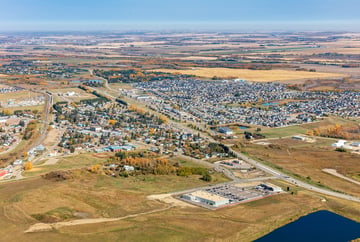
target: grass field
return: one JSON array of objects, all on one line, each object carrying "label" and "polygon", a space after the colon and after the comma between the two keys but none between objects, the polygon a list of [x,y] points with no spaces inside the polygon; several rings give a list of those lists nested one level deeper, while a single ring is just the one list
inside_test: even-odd
[{"label": "grass field", "polygon": [[255,70],[241,69],[219,68],[195,68],[193,69],[184,70],[166,69],[157,69],[151,71],[156,71],[174,73],[179,73],[191,75],[195,75],[201,77],[209,78],[213,78],[214,76],[222,78],[238,78],[251,81],[264,82],[281,81],[302,80],[311,79],[330,78],[345,77],[341,74],[332,73],[312,72],[301,71],[283,70]]},{"label": "grass field", "polygon": [[238,136],[242,136],[244,131],[255,132],[259,133],[265,136],[265,138],[275,138],[286,137],[299,134],[306,134],[307,131],[310,130],[321,127],[324,127],[337,124],[347,126],[352,126],[358,124],[359,120],[355,118],[353,119],[346,119],[339,117],[328,117],[322,119],[315,122],[298,125],[290,125],[292,126],[274,128],[262,127],[260,132],[256,131],[257,127],[251,127],[245,130],[237,129],[236,128],[235,132]]},{"label": "grass field", "polygon": [[[53,93],[54,101],[55,103],[61,101],[78,102],[85,99],[97,98],[93,94],[85,92],[84,90],[77,88],[62,88],[60,89],[52,89],[51,92]],[[76,94],[72,96],[65,95],[68,93],[70,93],[73,92]]]},{"label": "grass field", "polygon": [[[83,154],[79,155],[74,155],[63,157],[59,157],[59,161],[56,164],[47,166],[35,166],[32,170],[24,172],[23,176],[30,177],[37,176],[51,171],[60,170],[64,170],[76,168],[80,168],[100,163],[104,162],[108,159],[104,158],[99,158],[90,154]],[[41,160],[39,163],[43,163]]]},{"label": "grass field", "polygon": [[11,99],[28,99],[30,97],[35,97],[40,95],[33,92],[25,90],[23,90],[21,91],[6,93],[1,93],[0,96],[0,101],[5,101]]},{"label": "grass field", "polygon": [[118,90],[119,88],[124,89],[132,89],[132,86],[126,83],[113,83],[109,84],[109,87],[113,89]]},{"label": "grass field", "polygon": [[[159,201],[146,199],[147,195],[164,193],[202,186],[210,184],[199,179],[197,175],[182,177],[171,175],[160,176],[146,175],[124,178],[113,178],[108,176],[92,174],[82,169],[72,170],[70,179],[59,182],[48,180],[38,177],[40,173],[61,169],[78,168],[103,161],[104,159],[94,157],[90,154],[77,156],[65,157],[56,165],[43,167],[41,171],[32,171],[25,173],[36,176],[25,180],[0,185],[0,203],[3,208],[0,212],[0,237],[6,241],[104,241],[224,241],[251,241],[301,216],[319,209],[329,209],[356,220],[360,222],[360,210],[358,204],[335,199],[327,198],[328,202],[321,202],[322,197],[280,181],[272,181],[285,188],[289,186],[294,195],[286,194],[279,195],[248,203],[213,211],[197,207],[173,207],[168,210],[113,222],[72,226],[59,228],[52,231],[27,234],[23,233],[31,225],[41,221],[46,223],[86,218],[105,218],[118,217],[145,212],[168,207],[170,205]],[[177,161],[183,166],[195,166],[191,161],[182,159]],[[213,182],[223,182],[227,180],[218,173]],[[171,159],[175,162],[176,158]]]},{"label": "grass field", "polygon": [[334,141],[330,139],[315,138],[318,140],[314,143],[308,143],[301,141],[292,140],[291,138],[283,138],[268,141],[273,145],[268,146],[249,144],[242,148],[242,149],[253,156],[282,168],[285,171],[298,175],[310,182],[325,186],[341,192],[343,192],[358,196],[360,195],[360,191],[359,187],[350,182],[323,172],[322,169],[329,168],[337,170],[339,173],[351,178],[359,174],[360,174],[359,155],[346,152],[346,153],[337,152],[330,146]]},{"label": "grass field", "polygon": [[328,198],[328,203],[320,202],[323,198],[297,188],[295,195],[285,194],[271,197],[215,211],[194,207],[183,208],[175,207],[169,210],[114,222],[63,227],[49,232],[27,234],[23,233],[29,226],[38,222],[35,218],[51,222],[76,218],[75,211],[88,218],[101,217],[115,217],[138,213],[169,206],[160,202],[146,199],[145,196],[154,192],[165,192],[206,184],[195,177],[160,176],[154,177],[150,176],[122,178],[116,179],[104,176],[85,173],[79,171],[74,174],[74,179],[62,182],[55,182],[37,178],[4,185],[0,185],[1,192],[0,196],[2,208],[0,215],[0,236],[5,241],[119,241],[251,241],[285,224],[295,220],[301,216],[319,209],[330,209],[359,221],[360,215],[357,204]]}]

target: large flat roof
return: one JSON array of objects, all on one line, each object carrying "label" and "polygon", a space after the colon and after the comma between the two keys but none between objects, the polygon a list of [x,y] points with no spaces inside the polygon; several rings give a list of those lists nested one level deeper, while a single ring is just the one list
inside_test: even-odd
[{"label": "large flat roof", "polygon": [[228,200],[228,198],[222,197],[218,195],[214,194],[204,191],[198,190],[200,191],[196,191],[192,193],[191,194],[191,195],[202,198],[208,200],[216,202],[227,200]]}]

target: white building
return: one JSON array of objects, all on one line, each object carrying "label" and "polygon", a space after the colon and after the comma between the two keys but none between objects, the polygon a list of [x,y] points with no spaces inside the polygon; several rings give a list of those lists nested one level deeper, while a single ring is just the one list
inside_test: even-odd
[{"label": "white building", "polygon": [[344,146],[347,141],[345,140],[338,140],[337,142],[332,144],[332,147],[335,147],[339,148]]},{"label": "white building", "polygon": [[134,167],[132,166],[125,165],[124,168],[126,171],[134,171]]},{"label": "white building", "polygon": [[215,207],[217,207],[225,205],[230,203],[229,199],[222,197],[218,195],[212,194],[208,192],[203,191],[199,190],[201,191],[196,191],[192,193],[182,195],[181,197],[184,199],[194,202],[201,203]]}]

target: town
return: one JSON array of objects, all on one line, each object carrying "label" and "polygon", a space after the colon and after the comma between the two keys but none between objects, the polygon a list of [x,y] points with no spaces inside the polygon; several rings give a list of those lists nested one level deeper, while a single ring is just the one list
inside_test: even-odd
[{"label": "town", "polygon": [[[317,117],[324,117],[332,114],[344,117],[360,117],[360,96],[359,92],[303,92],[286,89],[285,85],[274,83],[253,83],[241,80],[210,81],[188,80],[182,80],[174,81],[167,80],[163,81],[138,83],[134,86],[153,95],[146,98],[137,97],[157,110],[175,115],[180,119],[193,116],[199,121],[209,124],[220,124],[239,123],[272,127],[278,127],[315,121]],[[128,96],[132,93],[124,93]]]},{"label": "town", "polygon": [[149,241],[149,234],[157,241],[201,241],[205,240],[254,241],[268,232],[316,211],[326,210],[357,221],[360,215],[358,211],[359,198],[360,108],[358,57],[350,51],[356,51],[359,37],[356,33],[256,33],[107,33],[55,33],[0,35],[0,132],[0,198],[4,212],[0,215],[3,227],[2,239],[7,241],[50,240],[88,241]]}]

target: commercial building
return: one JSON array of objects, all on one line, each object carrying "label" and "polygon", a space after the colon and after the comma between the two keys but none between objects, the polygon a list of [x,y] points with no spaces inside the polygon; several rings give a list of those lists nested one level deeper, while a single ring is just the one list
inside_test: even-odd
[{"label": "commercial building", "polygon": [[208,205],[215,207],[217,207],[225,205],[230,203],[229,199],[222,197],[218,195],[203,191],[199,190],[200,191],[192,192],[194,193],[185,194],[181,196],[182,198],[187,200]]}]

